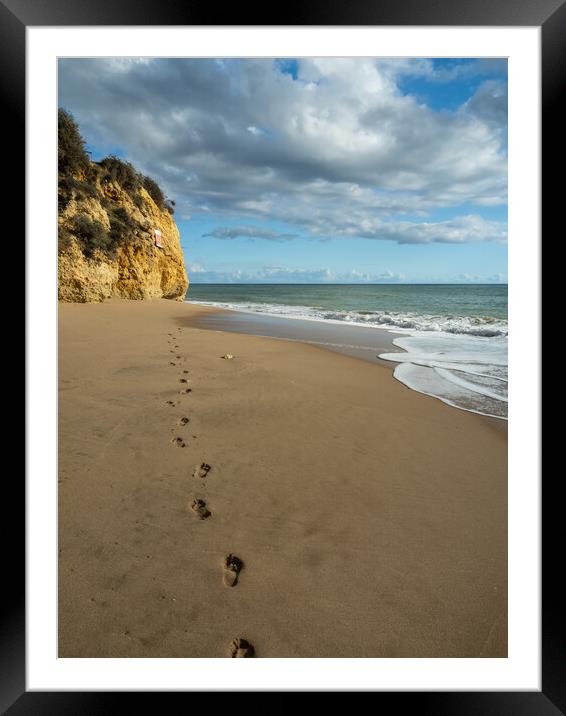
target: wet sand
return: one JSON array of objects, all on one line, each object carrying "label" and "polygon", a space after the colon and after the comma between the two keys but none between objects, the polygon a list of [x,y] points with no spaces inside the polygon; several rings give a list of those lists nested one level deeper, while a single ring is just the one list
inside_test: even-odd
[{"label": "wet sand", "polygon": [[303,343],[197,328],[194,320],[214,321],[211,309],[166,301],[135,302],[114,300],[98,305],[61,304],[59,308],[59,657],[499,657],[507,654],[507,445],[504,433],[485,418],[453,409],[434,399],[411,391],[391,378],[393,368]]},{"label": "wet sand", "polygon": [[[321,322],[267,315],[261,315],[236,311],[214,309],[214,312],[196,315],[186,320],[185,325],[205,329],[246,334],[304,342],[375,363],[379,363],[393,368],[392,363],[379,358],[379,353],[390,352],[402,352],[402,349],[393,344],[393,338],[404,335],[373,327],[368,328],[342,323],[338,325],[328,322]],[[202,307],[191,303],[198,308]]]}]

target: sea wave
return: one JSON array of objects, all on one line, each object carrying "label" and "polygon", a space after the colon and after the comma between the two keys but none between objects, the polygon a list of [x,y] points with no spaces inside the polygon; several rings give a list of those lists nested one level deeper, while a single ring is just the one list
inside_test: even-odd
[{"label": "sea wave", "polygon": [[218,307],[244,312],[265,314],[306,320],[327,321],[355,325],[372,326],[403,332],[410,331],[441,332],[462,335],[472,335],[484,337],[506,336],[508,332],[508,325],[506,320],[489,316],[471,316],[420,314],[413,312],[370,311],[366,310],[333,311],[317,307],[299,305],[295,306],[265,303],[242,302],[190,301],[193,303]]}]

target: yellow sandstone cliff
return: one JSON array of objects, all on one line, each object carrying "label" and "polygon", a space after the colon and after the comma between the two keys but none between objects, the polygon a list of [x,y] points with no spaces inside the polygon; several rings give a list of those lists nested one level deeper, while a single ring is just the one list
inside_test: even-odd
[{"label": "yellow sandstone cliff", "polygon": [[[69,189],[59,212],[59,231],[58,290],[59,300],[69,302],[99,302],[111,297],[134,299],[167,298],[183,301],[189,284],[178,229],[170,211],[157,205],[145,188],[139,186],[134,193],[126,191],[118,182],[98,177],[87,186],[88,194],[79,189],[84,185],[80,176],[74,183],[78,190]],[[89,244],[80,228],[85,226],[97,235]],[[155,245],[155,228],[160,230],[162,249]]]}]

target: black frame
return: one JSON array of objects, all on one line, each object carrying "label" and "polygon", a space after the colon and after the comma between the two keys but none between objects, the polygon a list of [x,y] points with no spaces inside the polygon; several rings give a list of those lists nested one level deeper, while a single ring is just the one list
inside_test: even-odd
[{"label": "black frame", "polygon": [[[25,88],[26,26],[120,25],[193,25],[315,25],[464,26],[541,26],[542,41],[542,114],[545,140],[542,153],[548,198],[544,205],[546,224],[563,227],[563,216],[558,222],[558,211],[564,202],[561,181],[549,180],[560,152],[564,114],[560,109],[561,88],[565,86],[566,0],[464,0],[332,0],[290,0],[278,8],[232,3],[224,6],[200,0],[162,0],[158,3],[143,0],[0,0],[0,59],[4,136],[16,159],[11,166],[23,169],[22,148],[25,143]],[[551,716],[566,712],[566,644],[563,616],[564,601],[558,586],[566,534],[560,499],[556,493],[558,480],[545,485],[543,506],[542,643],[542,690],[538,692],[375,692],[378,706],[405,708],[433,716],[474,714]],[[25,549],[23,521],[15,530],[20,546],[10,570],[4,568],[4,574],[10,574],[12,587],[0,621],[0,710],[12,714],[84,714],[117,713],[132,707],[132,699],[141,696],[145,707],[153,705],[170,712],[177,711],[169,696],[178,695],[187,706],[186,693],[172,694],[144,693],[26,692],[25,687]],[[12,235],[19,235],[25,207],[21,185],[12,180],[3,200],[19,218]],[[4,497],[4,504],[23,505],[24,486],[6,475],[3,488],[11,491],[12,499]],[[13,147],[16,136],[20,140],[18,148]]]}]

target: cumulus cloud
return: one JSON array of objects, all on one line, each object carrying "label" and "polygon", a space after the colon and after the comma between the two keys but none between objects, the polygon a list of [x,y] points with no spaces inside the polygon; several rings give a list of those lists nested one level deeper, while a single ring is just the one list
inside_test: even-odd
[{"label": "cumulus cloud", "polygon": [[506,240],[506,226],[500,222],[488,221],[477,215],[468,215],[451,220],[440,222],[405,222],[385,223],[380,226],[377,221],[374,227],[370,227],[360,235],[367,238],[395,240],[399,243],[452,243],[456,244],[477,241],[498,241],[502,242]]},{"label": "cumulus cloud", "polygon": [[234,271],[202,270],[196,271],[189,265],[189,277],[193,283],[332,283],[394,283],[403,280],[404,276],[387,270],[377,273],[373,273],[356,270],[345,272],[334,272],[328,268],[292,268],[274,265],[268,265],[254,271]]},{"label": "cumulus cloud", "polygon": [[188,271],[193,274],[206,273],[206,269],[199,263],[190,263],[187,267]]},{"label": "cumulus cloud", "polygon": [[465,105],[465,109],[467,112],[493,128],[505,131],[507,126],[508,100],[507,84],[501,81],[487,80],[480,86],[476,92]]},{"label": "cumulus cloud", "polygon": [[376,60],[379,70],[394,78],[407,77],[419,77],[438,84],[452,82],[463,79],[478,78],[488,75],[507,77],[507,60],[503,58],[485,58],[477,59],[472,62],[458,59],[437,61],[427,58],[389,58]]},{"label": "cumulus cloud", "polygon": [[[506,202],[507,182],[505,129],[506,123],[505,83],[487,80],[469,101],[453,112],[437,112],[399,91],[400,74],[419,73],[438,78],[438,74],[469,72],[466,65],[437,69],[430,60],[376,60],[369,58],[310,58],[298,60],[296,80],[272,60],[144,59],[62,59],[59,64],[60,104],[74,113],[87,140],[105,152],[120,147],[127,159],[158,181],[177,202],[177,215],[181,218],[203,214],[235,218],[245,228],[247,220],[277,220],[320,238],[357,236],[401,242],[502,240],[506,226],[464,216],[458,223],[426,221],[432,211],[444,207],[500,205]],[[295,234],[273,236],[240,234],[270,240],[288,240]]]}]

